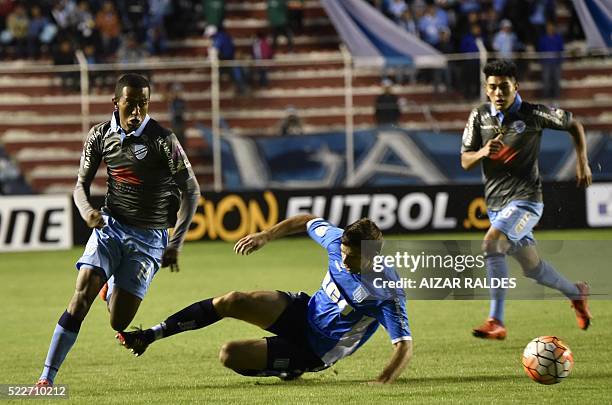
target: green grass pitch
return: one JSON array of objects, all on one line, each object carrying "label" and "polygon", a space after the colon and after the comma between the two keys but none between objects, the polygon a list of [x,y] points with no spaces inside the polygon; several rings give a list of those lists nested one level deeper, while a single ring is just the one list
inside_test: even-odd
[{"label": "green grass pitch", "polygon": [[[504,341],[484,341],[473,338],[469,332],[487,316],[487,301],[408,301],[408,309],[411,328],[414,336],[415,356],[407,369],[395,384],[388,386],[368,386],[365,382],[381,371],[391,354],[391,344],[381,328],[363,348],[326,371],[306,375],[298,381],[282,382],[275,378],[246,378],[223,368],[217,360],[218,350],[224,341],[262,337],[266,333],[253,326],[229,319],[202,330],[185,333],[156,343],[140,358],[135,358],[117,344],[109,324],[105,305],[97,299],[82,327],[76,344],[56,379],[56,383],[69,385],[70,403],[250,403],[437,403],[610,403],[612,396],[612,301],[592,300],[591,307],[595,318],[591,329],[585,333],[576,327],[573,312],[565,300],[531,301],[509,301],[507,307],[508,338]],[[323,250],[305,237],[275,241],[250,257],[239,257],[233,254],[231,244],[218,242],[187,243],[181,258],[181,272],[173,275],[165,269],[158,274],[133,323],[149,327],[192,302],[233,290],[275,289],[314,292],[319,286],[326,270],[326,256]],[[1,253],[0,258],[0,296],[2,300],[0,343],[0,384],[27,384],[35,382],[41,370],[53,329],[73,291],[76,274],[73,265],[83,249],[77,248],[70,251],[22,253]],[[520,366],[521,350],[531,339],[540,335],[558,335],[572,348],[576,366],[568,379],[554,386],[541,386],[528,379]],[[612,230],[539,232],[539,239],[612,239]],[[478,234],[462,235],[435,235],[439,239],[478,238]]]}]

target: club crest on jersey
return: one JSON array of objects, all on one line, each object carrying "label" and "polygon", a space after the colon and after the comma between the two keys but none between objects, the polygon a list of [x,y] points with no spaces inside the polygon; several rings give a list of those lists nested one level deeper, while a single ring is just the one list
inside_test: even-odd
[{"label": "club crest on jersey", "polygon": [[520,120],[516,121],[514,121],[511,125],[511,126],[517,133],[521,133],[525,131],[526,127],[526,125],[524,121]]},{"label": "club crest on jersey", "polygon": [[144,159],[147,154],[148,150],[147,146],[142,144],[132,144],[131,147],[135,157],[139,160],[140,160]]},{"label": "club crest on jersey", "polygon": [[360,285],[359,287],[354,290],[353,295],[353,301],[357,302],[358,303],[362,302],[368,295],[368,293],[363,286]]}]

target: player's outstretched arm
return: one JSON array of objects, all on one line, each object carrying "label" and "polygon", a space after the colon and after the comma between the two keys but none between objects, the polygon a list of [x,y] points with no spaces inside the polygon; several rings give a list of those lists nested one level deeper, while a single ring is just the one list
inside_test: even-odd
[{"label": "player's outstretched arm", "polygon": [[242,238],[235,244],[234,248],[235,254],[247,255],[252,253],[260,248],[270,241],[276,239],[292,234],[302,232],[306,230],[306,224],[311,220],[317,218],[316,216],[309,214],[302,214],[291,217],[280,222],[268,229],[257,233],[250,234]]},{"label": "player's outstretched arm", "polygon": [[178,258],[180,249],[183,243],[193,217],[197,208],[197,204],[200,197],[200,190],[199,185],[195,177],[192,175],[184,182],[177,182],[181,191],[181,201],[173,234],[171,239],[162,256],[161,267],[170,267],[171,272],[179,272]]},{"label": "player's outstretched arm", "polygon": [[576,168],[576,175],[577,185],[587,187],[591,185],[592,181],[592,174],[588,162],[586,140],[584,128],[580,121],[574,119],[570,122],[569,131],[574,141],[574,145],[577,157]]},{"label": "player's outstretched arm", "polygon": [[412,341],[408,340],[403,340],[394,344],[394,353],[388,364],[376,380],[372,381],[373,384],[388,384],[394,382],[404,369],[412,357]]}]

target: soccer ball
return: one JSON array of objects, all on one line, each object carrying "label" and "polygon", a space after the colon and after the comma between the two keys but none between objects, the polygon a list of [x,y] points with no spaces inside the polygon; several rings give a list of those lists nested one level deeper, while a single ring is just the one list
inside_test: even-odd
[{"label": "soccer ball", "polygon": [[558,383],[568,376],[574,364],[573,354],[569,347],[558,338],[554,336],[541,336],[528,343],[523,352],[522,359],[522,365],[527,375],[533,380],[539,383],[548,385]]}]

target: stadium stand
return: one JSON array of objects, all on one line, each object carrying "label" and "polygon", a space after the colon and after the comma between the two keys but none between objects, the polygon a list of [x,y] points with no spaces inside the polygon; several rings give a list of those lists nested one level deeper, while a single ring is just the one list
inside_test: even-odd
[{"label": "stadium stand", "polygon": [[[284,118],[287,105],[298,109],[305,134],[338,131],[343,130],[345,122],[343,67],[336,31],[317,0],[306,0],[304,4],[303,30],[294,37],[292,53],[282,42],[274,58],[279,65],[269,68],[267,87],[252,86],[247,95],[237,96],[229,78],[222,78],[220,98],[221,114],[233,135],[278,135],[278,123]],[[73,188],[84,134],[81,129],[81,98],[78,92],[70,92],[62,87],[61,79],[54,73],[27,72],[29,67],[38,67],[49,63],[43,54],[43,60],[15,60],[4,62],[0,67],[0,140],[6,152],[16,161],[33,190],[44,193],[65,192]],[[149,70],[154,86],[150,113],[165,125],[170,125],[167,102],[164,97],[165,89],[176,83],[182,86],[186,107],[187,149],[203,189],[211,188],[212,174],[209,146],[202,135],[211,125],[210,72],[200,68],[190,68],[187,62],[184,66]],[[563,66],[560,106],[571,110],[581,118],[589,130],[612,131],[612,60],[598,57],[581,57],[567,60]],[[415,83],[395,85],[394,91],[403,101],[401,127],[410,130],[440,130],[459,134],[474,103],[452,90],[436,95],[432,84],[419,80]],[[256,33],[267,29],[266,4],[265,0],[226,0],[224,26],[234,39],[238,57],[247,59]],[[371,129],[374,125],[374,101],[380,90],[380,70],[355,70],[353,80],[354,121],[356,129]],[[207,43],[202,34],[206,25],[203,18],[194,22],[193,30],[185,35],[175,35],[168,40],[163,54],[149,57],[152,61],[205,60]],[[90,124],[108,119],[112,89],[103,84],[90,95]],[[532,101],[540,100],[539,63],[529,63],[529,74],[521,84],[521,95]],[[557,14],[562,24],[569,24],[569,2],[558,0]],[[101,169],[93,193],[103,191],[105,174]]]}]

